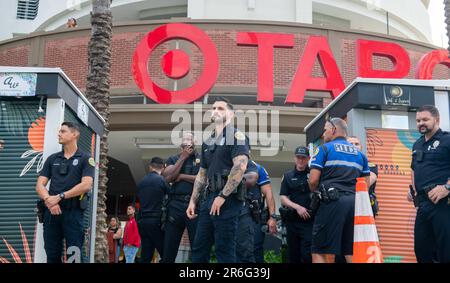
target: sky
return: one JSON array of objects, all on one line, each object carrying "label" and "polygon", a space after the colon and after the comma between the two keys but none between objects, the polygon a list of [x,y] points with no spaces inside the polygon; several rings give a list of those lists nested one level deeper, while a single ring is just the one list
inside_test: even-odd
[{"label": "sky", "polygon": [[428,11],[430,15],[430,24],[432,32],[432,36],[433,44],[440,47],[447,48],[448,46],[448,38],[446,34],[446,27],[445,20],[444,7],[443,0],[431,0],[429,6]]}]

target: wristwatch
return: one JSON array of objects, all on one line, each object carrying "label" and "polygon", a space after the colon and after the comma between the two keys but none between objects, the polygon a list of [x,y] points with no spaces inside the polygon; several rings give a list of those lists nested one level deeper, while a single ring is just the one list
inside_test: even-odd
[{"label": "wristwatch", "polygon": [[450,191],[450,183],[449,185],[448,183],[444,185],[445,188]]},{"label": "wristwatch", "polygon": [[60,199],[63,200],[64,200],[65,196],[64,192],[61,192],[59,195]]},{"label": "wristwatch", "polygon": [[276,220],[276,214],[274,213],[270,215],[270,219],[271,218]]},{"label": "wristwatch", "polygon": [[220,191],[219,196],[223,198],[223,199],[227,199],[229,197],[225,195],[224,195],[223,191]]}]

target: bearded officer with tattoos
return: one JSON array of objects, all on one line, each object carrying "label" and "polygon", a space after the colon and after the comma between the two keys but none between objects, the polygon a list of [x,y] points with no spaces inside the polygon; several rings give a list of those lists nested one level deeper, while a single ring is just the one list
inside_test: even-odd
[{"label": "bearded officer with tattoos", "polygon": [[[218,98],[213,105],[211,119],[215,125],[215,129],[210,137],[202,144],[201,159],[201,166],[195,180],[187,214],[190,219],[197,217],[196,207],[199,206],[197,229],[192,249],[192,263],[204,263],[209,262],[211,248],[214,244],[218,263],[236,263],[236,239],[239,216],[245,200],[244,184],[242,180],[249,158],[249,142],[247,137],[241,132],[230,125],[234,116],[233,105],[224,98]],[[203,200],[199,201],[201,195]]]}]

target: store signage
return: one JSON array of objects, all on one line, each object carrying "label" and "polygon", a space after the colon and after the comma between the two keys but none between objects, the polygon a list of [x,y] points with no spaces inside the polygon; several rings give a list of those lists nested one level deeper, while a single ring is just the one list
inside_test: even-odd
[{"label": "store signage", "polygon": [[411,105],[410,92],[410,88],[406,86],[384,86],[383,90],[384,94],[384,101],[386,105],[401,106],[409,106]]},{"label": "store signage", "polygon": [[78,100],[77,115],[80,120],[87,126],[88,126],[89,109],[87,105],[81,97],[79,97]]},{"label": "store signage", "polygon": [[0,73],[0,96],[35,96],[36,92],[36,88],[37,74],[35,73]]},{"label": "store signage", "polygon": [[[215,84],[219,73],[219,57],[217,49],[214,43],[204,31],[192,25],[180,23],[174,23],[161,26],[148,33],[137,46],[133,58],[132,71],[135,82],[145,95],[156,102],[164,104],[184,104],[193,102],[207,94]],[[302,103],[307,90],[329,92],[334,100],[346,87],[326,37],[313,35],[309,38],[299,62],[286,98],[285,103]],[[203,69],[196,82],[186,88],[179,90],[168,90],[157,85],[152,79],[148,71],[148,61],[151,53],[161,44],[170,40],[186,40],[194,44],[201,51],[203,58]],[[405,78],[409,74],[411,67],[409,55],[403,47],[395,43],[360,39],[356,41],[356,60],[357,76],[365,78]],[[288,34],[251,32],[237,32],[236,44],[242,46],[253,46],[258,49],[258,88],[257,101],[272,103],[274,99],[274,80],[273,73],[275,48],[294,48],[294,34]],[[189,55],[182,50],[176,49],[166,53],[161,59],[161,67],[163,71],[169,78],[176,79],[182,78],[188,74],[190,68]],[[435,50],[424,55],[416,66],[415,75],[416,79],[431,79],[435,68],[438,63],[450,67],[450,61],[447,50]],[[377,56],[385,57],[392,62],[393,68],[389,70],[380,70],[373,67],[373,59]],[[312,77],[315,60],[319,61],[324,77]]]}]

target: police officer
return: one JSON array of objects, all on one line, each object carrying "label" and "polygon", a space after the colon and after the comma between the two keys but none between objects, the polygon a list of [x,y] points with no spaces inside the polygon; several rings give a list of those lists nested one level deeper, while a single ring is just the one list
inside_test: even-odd
[{"label": "police officer", "polygon": [[258,170],[255,163],[250,160],[244,175],[245,184],[247,191],[246,198],[239,217],[237,233],[236,252],[236,262],[241,263],[255,263],[254,246],[255,234],[254,223],[260,220],[260,214],[256,216],[254,215],[260,213],[259,208],[258,195],[259,189],[257,185],[258,175]]},{"label": "police officer", "polygon": [[309,182],[311,191],[319,190],[322,197],[322,201],[315,217],[313,227],[312,250],[312,259],[314,263],[325,262],[333,263],[336,254],[345,256],[348,263],[352,263],[354,223],[355,193],[356,178],[363,176],[366,178],[366,183],[369,184],[369,178],[370,172],[366,156],[346,140],[347,132],[347,125],[345,121],[339,118],[333,118],[326,121],[324,128],[323,139],[325,144],[319,147],[318,153],[312,158]]},{"label": "police officer", "polygon": [[[308,148],[300,146],[295,149],[294,154],[295,167],[283,175],[280,192],[280,200],[282,205],[290,209],[294,213],[290,213],[286,216],[282,215],[287,231],[288,259],[290,263],[311,263],[311,244],[313,220],[309,210],[311,201],[310,196],[310,191],[308,183],[309,170],[308,163],[310,158]],[[280,212],[284,210],[282,208]]]},{"label": "police officer", "polygon": [[246,201],[240,215],[238,227],[237,243],[236,254],[237,262],[246,263],[264,263],[264,251],[263,247],[265,234],[262,230],[261,220],[263,219],[262,212],[264,203],[263,198],[265,199],[267,206],[268,213],[267,228],[271,234],[275,234],[277,231],[275,216],[275,201],[273,197],[270,181],[270,177],[264,167],[250,159],[244,176],[247,192]]},{"label": "police officer", "polygon": [[162,210],[163,201],[166,195],[169,191],[169,186],[161,175],[164,168],[164,160],[158,157],[153,157],[150,162],[149,167],[149,172],[138,185],[138,197],[140,201],[140,215],[138,223],[139,234],[141,238],[141,244],[142,248],[141,253],[141,261],[144,263],[150,263],[152,259],[155,247],[161,257],[164,257],[163,246],[164,235],[161,229]]},{"label": "police officer", "polygon": [[413,145],[411,169],[412,167],[412,183],[418,198],[418,208],[415,222],[414,235],[414,244],[416,257],[418,262],[433,262],[434,257],[439,262],[450,263],[450,201],[448,197],[450,189],[450,134],[441,130],[439,126],[440,118],[438,110],[435,106],[427,105],[420,107],[416,114],[416,121],[418,130],[422,135]]},{"label": "police officer", "polygon": [[187,213],[190,220],[197,216],[195,211],[201,193],[206,190],[205,200],[200,203],[199,217],[192,252],[192,262],[208,262],[210,257],[210,250],[214,243],[218,263],[233,263],[237,260],[235,256],[236,242],[236,232],[240,213],[244,199],[242,195],[242,178],[247,167],[249,152],[249,142],[247,137],[241,132],[230,125],[234,115],[232,103],[223,98],[219,98],[213,105],[211,119],[214,123],[215,129],[210,138],[203,143],[202,148],[201,167],[195,181]]},{"label": "police officer", "polygon": [[169,157],[166,162],[166,167],[162,174],[167,182],[172,183],[169,193],[168,214],[167,221],[165,225],[164,254],[162,262],[166,262],[171,263],[175,262],[183,232],[187,228],[191,248],[193,245],[193,241],[195,234],[197,223],[197,219],[188,219],[186,212],[192,192],[193,184],[200,167],[200,155],[195,151],[194,136],[190,133],[184,133],[182,141],[180,154]]},{"label": "police officer", "polygon": [[[265,213],[267,209],[267,219],[265,225],[267,225],[266,231],[273,235],[277,233],[277,226],[275,210],[276,208],[272,190],[271,181],[268,173],[264,167],[258,163],[252,161],[256,165],[258,172],[258,178],[257,183],[258,189],[253,191],[253,197],[260,200],[259,205]],[[265,238],[265,232],[262,231],[262,223],[258,222],[253,223],[255,227],[254,246],[254,251],[255,259],[256,263],[264,263],[264,251],[263,247]],[[263,208],[265,199],[266,208]]]},{"label": "police officer", "polygon": [[[63,146],[63,150],[48,157],[37,180],[36,189],[38,195],[44,201],[47,208],[44,213],[44,248],[46,252],[48,263],[62,263],[61,257],[63,253],[63,239],[65,239],[67,249],[75,247],[79,249],[81,255],[82,248],[84,240],[83,219],[83,198],[88,198],[84,195],[91,190],[95,171],[95,160],[88,154],[78,149],[77,142],[80,136],[80,129],[77,124],[69,122],[63,122],[59,131],[58,136],[59,143]],[[45,189],[50,179],[51,180],[49,190]],[[81,261],[81,259],[75,259],[75,261]]]},{"label": "police officer", "polygon": [[[371,203],[371,205],[374,217],[378,214],[379,207],[378,204],[375,191],[378,174],[378,166],[370,162],[367,164],[369,165],[370,173],[369,195]],[[362,152],[363,152],[363,148],[361,143],[359,139],[355,136],[349,136],[348,138],[347,136],[347,141],[356,147]]]}]

